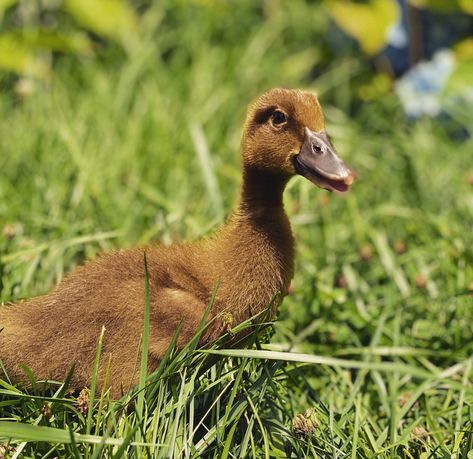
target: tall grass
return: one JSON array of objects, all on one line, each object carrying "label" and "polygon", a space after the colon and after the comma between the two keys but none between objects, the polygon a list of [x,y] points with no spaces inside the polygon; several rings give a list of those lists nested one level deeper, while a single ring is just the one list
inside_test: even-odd
[{"label": "tall grass", "polygon": [[[96,397],[68,393],[63,382],[49,382],[30,392],[11,384],[6,374],[0,381],[0,455],[7,457],[416,457],[466,457],[473,448],[472,421],[472,375],[473,189],[470,184],[472,139],[463,135],[473,123],[471,112],[453,107],[453,119],[407,121],[393,96],[361,104],[356,94],[356,80],[364,76],[365,64],[348,54],[331,62],[320,45],[331,28],[320,6],[293,1],[286,11],[245,2],[237,17],[232,9],[201,6],[186,8],[162,1],[146,12],[133,50],[125,54],[112,48],[90,63],[67,56],[57,61],[53,81],[37,85],[33,95],[21,101],[9,91],[0,91],[0,226],[6,230],[0,242],[1,300],[11,301],[45,292],[78,264],[104,250],[156,242],[165,243],[200,237],[226,218],[239,190],[239,140],[246,102],[270,86],[308,87],[317,91],[325,110],[327,127],[340,153],[357,171],[359,180],[347,196],[330,195],[300,178],[292,180],[285,198],[297,241],[297,266],[293,292],[284,302],[274,326],[255,332],[247,350],[227,349],[225,339],[202,352],[193,344],[180,352],[172,345],[158,370],[117,402],[99,389]],[[0,87],[8,88],[9,78],[2,78]]]}]

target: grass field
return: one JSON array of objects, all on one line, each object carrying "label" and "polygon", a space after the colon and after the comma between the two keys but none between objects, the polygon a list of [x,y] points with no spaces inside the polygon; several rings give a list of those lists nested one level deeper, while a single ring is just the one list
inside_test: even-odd
[{"label": "grass field", "polygon": [[366,65],[348,54],[325,66],[323,73],[312,71],[314,64],[324,59],[316,45],[327,27],[318,9],[297,1],[286,13],[270,12],[263,23],[249,1],[238,23],[226,9],[209,12],[205,8],[174,10],[172,25],[158,6],[146,13],[139,36],[129,53],[105,52],[100,59],[60,58],[49,83],[37,83],[32,94],[23,100],[12,93],[8,75],[0,78],[0,230],[0,299],[6,302],[44,293],[78,264],[109,248],[198,238],[226,219],[237,196],[239,184],[239,140],[246,104],[261,91],[273,86],[305,87],[317,91],[326,113],[327,127],[339,152],[358,173],[359,180],[348,195],[332,195],[297,177],[286,192],[286,205],[297,241],[297,262],[293,293],[285,299],[274,326],[255,332],[254,343],[246,350],[226,350],[225,342],[214,345],[211,355],[190,347],[181,352],[173,350],[144,390],[132,392],[118,402],[69,393],[60,382],[28,392],[11,384],[5,374],[0,385],[0,457],[169,457],[420,458],[473,457],[473,173],[471,128],[473,121],[471,107],[452,106],[448,119],[408,121],[393,94],[363,104],[355,103],[354,82]]}]

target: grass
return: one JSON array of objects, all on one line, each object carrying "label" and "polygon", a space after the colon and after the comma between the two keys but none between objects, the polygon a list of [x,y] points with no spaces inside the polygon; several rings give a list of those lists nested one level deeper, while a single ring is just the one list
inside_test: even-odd
[{"label": "grass", "polygon": [[106,249],[200,237],[224,220],[237,196],[239,180],[238,149],[245,104],[264,88],[279,85],[317,89],[326,112],[328,130],[342,156],[358,171],[359,181],[347,196],[330,195],[299,178],[292,181],[286,194],[286,204],[297,240],[297,265],[293,293],[284,301],[276,324],[253,333],[254,343],[246,350],[226,350],[225,339],[205,352],[194,349],[195,343],[181,351],[171,348],[158,371],[120,401],[111,401],[100,388],[94,401],[67,392],[67,383],[52,382],[29,393],[11,384],[6,376],[0,379],[0,456],[11,457],[354,457],[468,457],[473,449],[473,401],[472,376],[473,189],[470,184],[472,139],[462,134],[473,125],[471,110],[450,106],[448,120],[406,120],[393,94],[360,105],[356,94],[357,81],[367,74],[365,64],[349,54],[334,59],[322,45],[331,27],[319,6],[294,1],[285,13],[244,3],[237,22],[229,9],[198,6],[186,9],[164,3],[147,10],[139,37],[127,55],[111,47],[98,59],[85,62],[71,56],[57,59],[54,78],[48,83],[37,83],[35,92],[24,100],[14,97],[8,75],[0,78],[0,140],[0,225],[6,229],[0,244],[1,300],[9,301],[44,293],[77,265]]}]

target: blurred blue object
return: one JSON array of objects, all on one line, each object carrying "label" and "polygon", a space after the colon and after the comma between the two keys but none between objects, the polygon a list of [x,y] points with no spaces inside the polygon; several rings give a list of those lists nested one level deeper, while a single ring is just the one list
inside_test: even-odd
[{"label": "blurred blue object", "polygon": [[449,48],[462,39],[473,35],[473,17],[461,12],[441,13],[428,9],[419,9],[412,6],[405,0],[397,0],[401,10],[401,21],[392,27],[387,36],[387,45],[382,54],[388,60],[392,74],[396,78],[395,89],[408,116],[415,118],[425,115],[433,117],[441,114],[443,110],[442,106],[448,98],[445,89],[448,81],[457,64],[454,52]]},{"label": "blurred blue object", "polygon": [[441,13],[428,9],[419,9],[408,5],[406,0],[397,0],[401,10],[401,20],[398,24],[394,25],[388,34],[387,41],[388,43],[382,54],[389,60],[393,74],[397,78],[401,76],[419,61],[432,59],[435,53],[441,49],[448,48],[460,40],[473,35],[473,17],[461,12]]},{"label": "blurred blue object", "polygon": [[445,49],[436,53],[433,58],[429,61],[419,63],[410,70],[399,80],[395,84],[395,89],[400,99],[404,109],[407,115],[412,117],[417,118],[423,115],[432,116],[436,116],[440,114],[442,110],[442,102],[441,100],[442,92],[455,66],[455,58],[454,54],[451,50]]}]

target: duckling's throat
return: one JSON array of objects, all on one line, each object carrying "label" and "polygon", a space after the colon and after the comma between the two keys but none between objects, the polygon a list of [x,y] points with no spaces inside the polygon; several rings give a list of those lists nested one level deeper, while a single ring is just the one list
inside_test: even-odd
[{"label": "duckling's throat", "polygon": [[243,171],[243,181],[241,189],[241,194],[239,207],[239,211],[261,214],[260,213],[266,211],[275,212],[278,208],[283,210],[283,193],[286,185],[290,177],[282,174],[274,174],[248,166],[244,166]]},{"label": "duckling's throat", "polygon": [[252,254],[257,259],[247,263],[260,263],[265,260],[266,267],[277,279],[278,289],[273,291],[273,295],[278,291],[284,293],[293,274],[294,254],[294,240],[289,220],[284,209],[283,200],[283,193],[290,176],[273,174],[246,166],[243,170],[243,180],[239,205],[233,217],[233,230],[241,236],[246,236],[242,240],[251,241],[252,247],[256,248]]},{"label": "duckling's throat", "polygon": [[[231,309],[238,321],[244,318],[250,308],[253,313],[261,312],[271,304],[276,308],[280,301],[272,302],[276,295],[286,295],[294,270],[294,242],[289,220],[283,208],[283,192],[289,178],[246,167],[243,171],[243,181],[239,205],[226,228],[219,236],[220,252],[224,254],[219,272],[221,276],[220,293],[225,300],[225,305],[232,304]],[[234,272],[238,273],[238,283],[233,276]],[[232,270],[227,269],[232,265]]]}]

